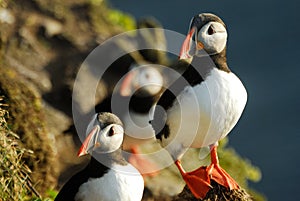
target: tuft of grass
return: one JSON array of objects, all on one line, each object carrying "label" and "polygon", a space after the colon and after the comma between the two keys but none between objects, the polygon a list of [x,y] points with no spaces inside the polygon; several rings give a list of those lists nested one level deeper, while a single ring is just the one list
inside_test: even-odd
[{"label": "tuft of grass", "polygon": [[55,197],[57,196],[58,192],[54,190],[48,190],[47,189],[46,196],[42,198],[40,197],[29,197],[29,196],[25,199],[23,200],[26,201],[54,201]]},{"label": "tuft of grass", "polygon": [[[0,168],[0,196],[1,200],[23,200],[27,194],[33,196],[40,197],[39,193],[36,191],[32,185],[30,177],[31,171],[28,167],[24,162],[24,157],[33,155],[32,151],[21,146],[20,140],[19,136],[11,131],[8,126],[6,120],[9,114],[3,107],[7,105],[0,103],[0,161],[1,159]],[[0,102],[4,99],[0,96]]]}]

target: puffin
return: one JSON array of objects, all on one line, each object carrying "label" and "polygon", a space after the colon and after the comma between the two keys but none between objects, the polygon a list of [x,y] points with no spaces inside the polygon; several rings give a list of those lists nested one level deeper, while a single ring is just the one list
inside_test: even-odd
[{"label": "puffin", "polygon": [[[220,166],[217,153],[218,141],[226,137],[236,124],[241,116],[247,101],[247,93],[245,88],[240,80],[229,68],[227,62],[226,54],[227,32],[225,24],[219,17],[214,14],[208,13],[202,13],[193,17],[191,21],[188,33],[182,45],[179,55],[179,61],[185,61],[190,64],[184,69],[182,76],[175,81],[161,96],[156,106],[153,119],[151,123],[156,134],[156,137],[160,143],[169,153],[187,185],[195,197],[203,199],[207,193],[212,188],[211,179],[223,186],[231,190],[240,188],[237,182]],[[186,172],[181,163],[181,159],[188,148],[201,148],[209,146],[211,162],[209,166],[203,166],[191,172]]]},{"label": "puffin", "polygon": [[144,182],[143,178],[136,168],[135,168],[124,159],[121,148],[123,139],[124,131],[122,122],[117,116],[111,113],[103,112],[94,115],[87,128],[87,136],[79,150],[78,155],[79,156],[90,154],[92,155],[90,162],[84,169],[73,176],[62,188],[55,199],[55,201],[107,201],[123,200],[126,201],[140,201],[142,198],[144,187]]},{"label": "puffin", "polygon": [[100,103],[95,106],[96,112],[112,112],[118,116],[124,123],[125,134],[123,144],[123,150],[127,153],[124,157],[141,172],[143,176],[154,176],[157,172],[157,165],[140,154],[139,145],[146,143],[155,143],[155,133],[149,121],[151,118],[151,114],[153,107],[162,93],[165,80],[163,77],[163,69],[151,63],[145,63],[141,64],[132,64],[129,71],[120,82],[120,87],[118,84],[116,92],[106,98]]}]

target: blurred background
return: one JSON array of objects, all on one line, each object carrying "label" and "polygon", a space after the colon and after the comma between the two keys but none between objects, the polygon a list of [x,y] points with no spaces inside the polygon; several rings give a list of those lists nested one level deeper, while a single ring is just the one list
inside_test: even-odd
[{"label": "blurred background", "polygon": [[[207,12],[215,13],[223,19],[229,32],[227,55],[229,67],[240,77],[248,91],[248,103],[241,119],[229,136],[228,147],[235,148],[234,156],[247,162],[246,166],[255,176],[244,176],[251,182],[246,182],[249,187],[264,195],[268,200],[300,200],[297,181],[300,177],[299,169],[300,163],[297,150],[300,139],[299,115],[300,111],[299,101],[300,71],[298,60],[300,53],[299,3],[293,0],[281,1],[275,0],[238,2],[233,0],[221,1],[197,1],[191,0],[175,1],[91,0],[67,1],[29,0],[0,0],[0,59],[1,153],[4,161],[1,168],[14,167],[21,176],[17,178],[11,176],[9,171],[0,173],[3,184],[0,188],[2,197],[6,196],[4,185],[10,187],[23,182],[28,187],[20,194],[35,197],[53,197],[62,184],[70,176],[69,167],[74,172],[81,169],[84,159],[76,159],[76,149],[80,143],[69,129],[72,124],[72,89],[77,70],[88,54],[102,42],[116,34],[135,29],[139,20],[146,17],[155,18],[163,28],[186,34],[191,18],[198,13]],[[100,94],[99,101],[109,92],[108,87],[103,83]],[[230,164],[230,156],[224,160]],[[28,175],[32,179],[27,181]]]}]

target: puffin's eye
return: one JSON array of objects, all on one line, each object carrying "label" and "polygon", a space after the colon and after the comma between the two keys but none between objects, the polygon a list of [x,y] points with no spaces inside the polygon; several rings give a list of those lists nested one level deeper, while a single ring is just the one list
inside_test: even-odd
[{"label": "puffin's eye", "polygon": [[114,127],[111,127],[109,131],[109,136],[113,136],[115,134]]},{"label": "puffin's eye", "polygon": [[146,79],[149,79],[150,77],[149,73],[146,73],[145,76]]},{"label": "puffin's eye", "polygon": [[216,33],[215,30],[211,27],[213,26],[209,26],[207,33],[208,31],[208,35],[212,35],[212,34]]}]

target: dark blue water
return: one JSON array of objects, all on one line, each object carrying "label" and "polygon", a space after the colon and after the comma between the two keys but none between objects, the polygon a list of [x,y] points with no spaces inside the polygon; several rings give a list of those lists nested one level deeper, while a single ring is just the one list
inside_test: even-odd
[{"label": "dark blue water", "polygon": [[229,34],[228,45],[228,60],[230,68],[240,77],[247,89],[249,97],[246,109],[238,124],[230,135],[230,143],[242,156],[250,159],[253,163],[261,168],[263,175],[262,181],[251,185],[256,189],[263,193],[271,200],[281,200],[290,201],[300,200],[299,185],[297,181],[300,177],[299,147],[300,143],[300,89],[300,67],[299,63],[300,55],[300,2],[289,0],[281,1],[273,0],[257,1],[259,0],[245,1],[224,0],[218,1],[202,1],[198,0],[170,1],[154,0],[148,1],[126,0],[110,0],[111,4],[115,7],[131,14],[137,19],[144,16],[153,16],[159,20],[165,28],[185,34],[192,16],[202,12],[212,12],[218,15],[226,22]]}]

